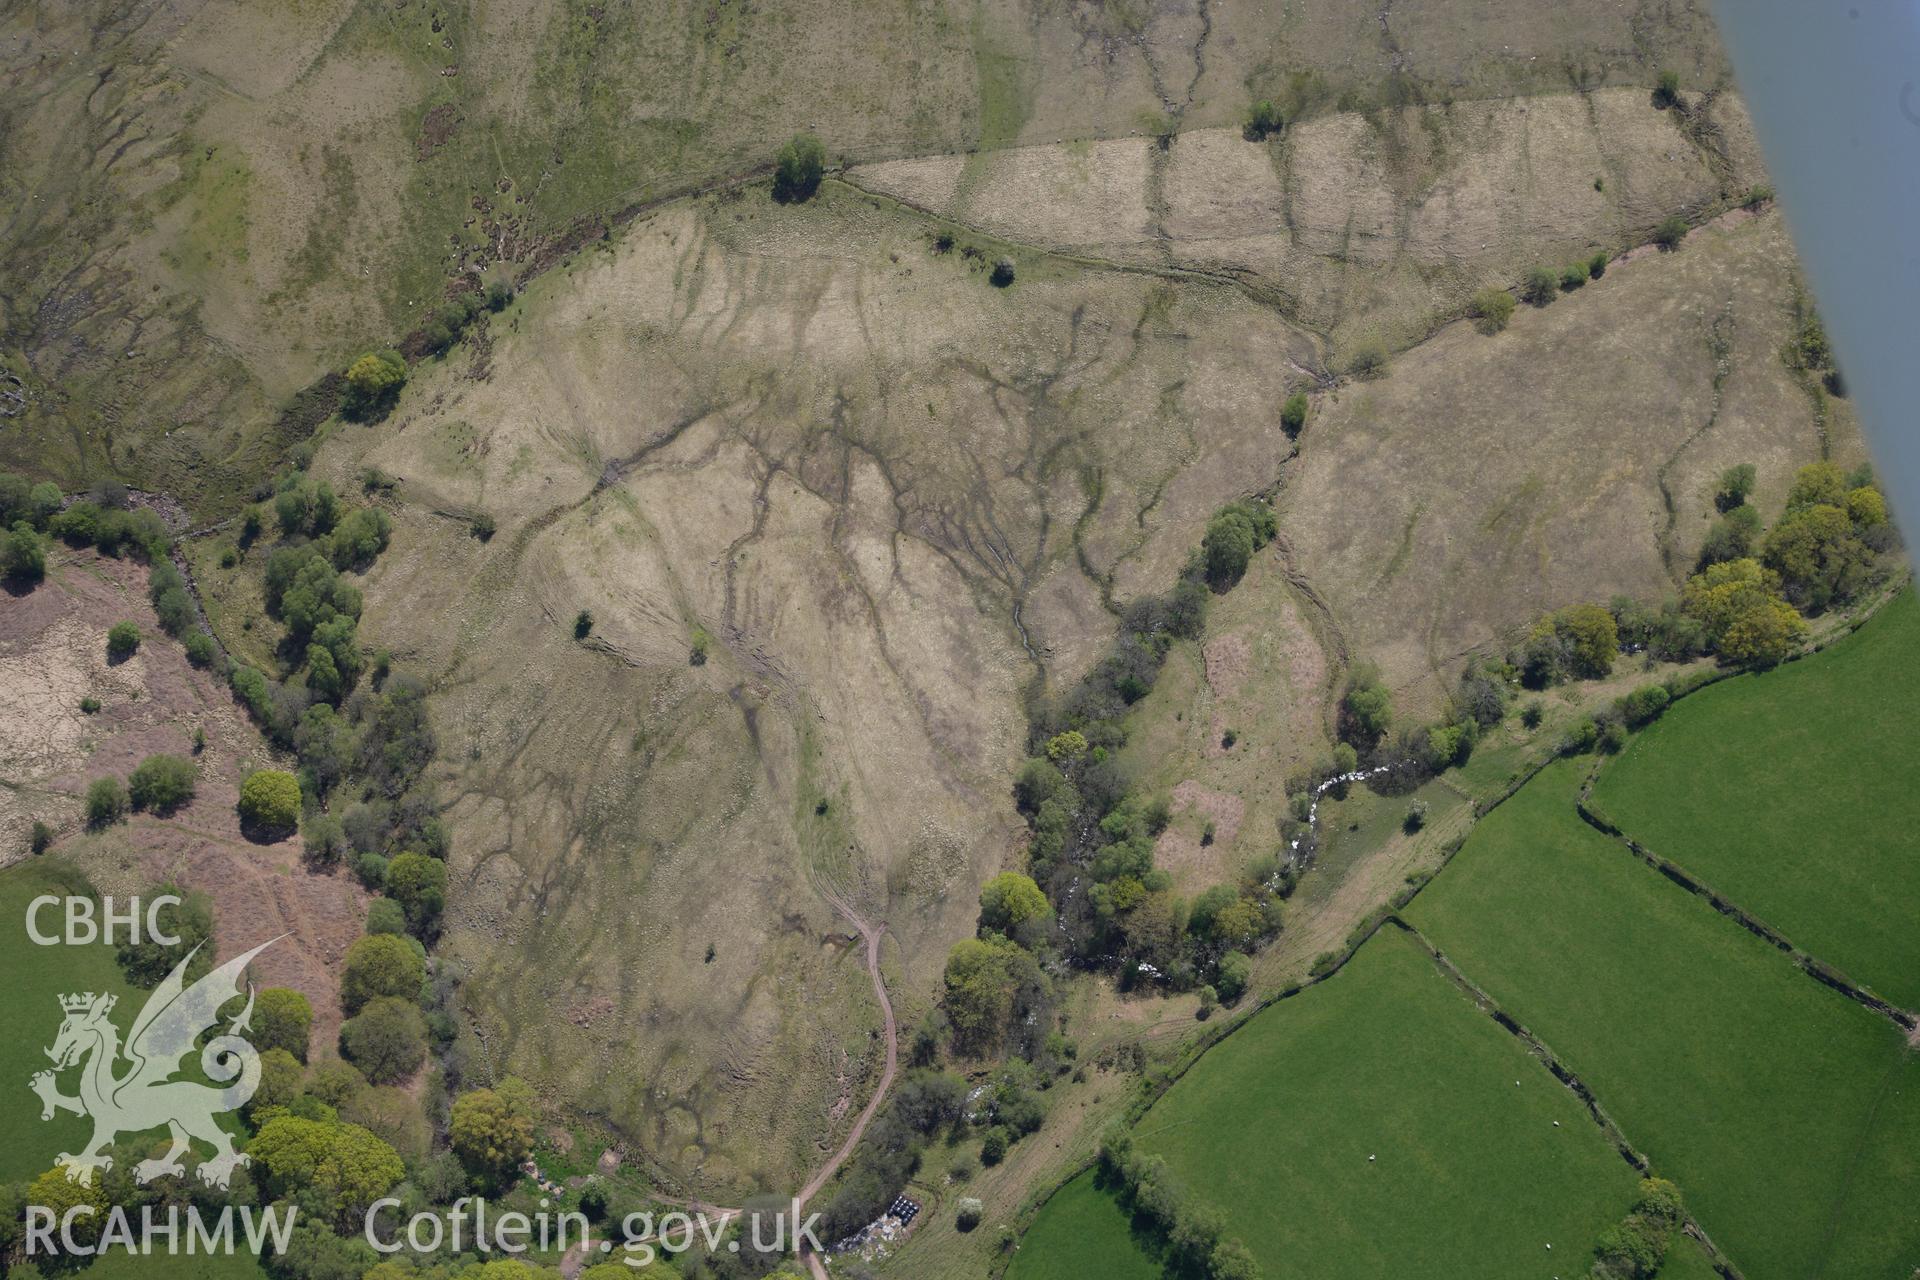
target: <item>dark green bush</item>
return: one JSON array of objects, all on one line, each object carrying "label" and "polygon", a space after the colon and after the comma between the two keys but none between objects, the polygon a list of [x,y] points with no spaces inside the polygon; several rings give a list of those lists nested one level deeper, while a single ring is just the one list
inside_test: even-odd
[{"label": "dark green bush", "polygon": [[16,587],[28,587],[41,581],[45,577],[46,553],[42,538],[27,520],[14,521],[11,531],[0,532],[0,576]]},{"label": "dark green bush", "polygon": [[107,633],[106,652],[111,661],[121,661],[131,656],[139,647],[141,636],[138,626],[129,621],[114,623]]},{"label": "dark green bush", "polygon": [[104,777],[92,782],[87,789],[84,800],[86,819],[89,827],[97,830],[121,821],[128,813],[129,801],[126,789],[118,778]]},{"label": "dark green bush", "polygon": [[1715,507],[1723,514],[1746,504],[1756,483],[1757,471],[1753,463],[1743,463],[1724,468],[1719,478],[1715,496]]},{"label": "dark green bush", "polygon": [[818,138],[805,133],[796,135],[782,147],[777,157],[774,182],[774,198],[782,203],[806,201],[814,195],[823,176],[825,157],[824,147]]},{"label": "dark green bush", "polygon": [[1383,343],[1376,339],[1362,341],[1354,350],[1348,361],[1347,371],[1353,377],[1366,380],[1384,376],[1388,368],[1388,354]]},{"label": "dark green bush", "polygon": [[1521,299],[1535,306],[1544,306],[1551,302],[1557,294],[1559,286],[1559,276],[1546,267],[1536,267],[1529,271],[1523,281],[1520,290]]},{"label": "dark green bush", "polygon": [[162,814],[168,813],[190,801],[194,796],[198,779],[198,770],[191,760],[174,755],[156,754],[146,758],[134,769],[129,780],[129,797],[134,807]]},{"label": "dark green bush", "polygon": [[1481,332],[1491,335],[1502,330],[1507,326],[1516,307],[1515,299],[1508,290],[1496,288],[1487,288],[1475,294],[1471,303],[1471,311]]},{"label": "dark green bush", "polygon": [[1297,438],[1304,426],[1308,412],[1309,404],[1307,396],[1301,392],[1296,392],[1288,396],[1282,407],[1281,422],[1283,429],[1290,438]]},{"label": "dark green bush", "polygon": [[1561,748],[1564,754],[1573,755],[1582,754],[1593,750],[1600,737],[1600,728],[1592,716],[1584,716],[1575,722],[1570,728]]},{"label": "dark green bush", "polygon": [[205,668],[211,665],[218,652],[216,645],[209,634],[201,630],[194,630],[187,633],[183,642],[183,648],[190,663],[197,667]]}]

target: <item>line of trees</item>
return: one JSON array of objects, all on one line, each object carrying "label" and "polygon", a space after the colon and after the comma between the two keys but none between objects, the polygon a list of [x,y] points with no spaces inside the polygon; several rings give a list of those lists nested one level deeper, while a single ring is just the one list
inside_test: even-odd
[{"label": "line of trees", "polygon": [[1595,1247],[1590,1280],[1650,1280],[1658,1274],[1672,1241],[1685,1219],[1684,1205],[1678,1187],[1668,1180],[1652,1177],[1641,1180],[1637,1201],[1622,1221],[1603,1230]]},{"label": "line of trees", "polygon": [[1016,799],[1031,828],[1027,903],[1050,903],[1051,911],[1010,925],[996,904],[983,897],[980,946],[999,946],[998,938],[1045,961],[1051,957],[1116,969],[1124,982],[1147,981],[1181,991],[1212,985],[1216,995],[1238,994],[1237,964],[1220,967],[1229,953],[1243,953],[1279,931],[1282,921],[1280,899],[1293,888],[1276,858],[1257,859],[1239,882],[1215,886],[1192,904],[1173,892],[1171,877],[1154,865],[1154,845],[1172,818],[1167,800],[1138,792],[1119,770],[1113,754],[1124,744],[1126,710],[1151,690],[1172,644],[1203,635],[1208,599],[1237,585],[1255,553],[1275,536],[1275,514],[1263,501],[1240,501],[1218,510],[1171,592],[1138,600],[1125,611],[1114,647],[1071,691],[1033,708],[1028,757],[1016,778]]},{"label": "line of trees", "polygon": [[1103,1184],[1116,1190],[1121,1202],[1176,1274],[1200,1280],[1257,1280],[1261,1270],[1250,1252],[1239,1239],[1226,1235],[1224,1216],[1218,1210],[1198,1202],[1172,1175],[1163,1157],[1138,1151],[1129,1128],[1120,1123],[1103,1135],[1098,1154],[1097,1175]]}]

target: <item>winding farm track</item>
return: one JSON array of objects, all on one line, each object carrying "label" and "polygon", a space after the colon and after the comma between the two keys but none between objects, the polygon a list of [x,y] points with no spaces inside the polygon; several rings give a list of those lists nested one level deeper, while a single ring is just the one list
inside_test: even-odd
[{"label": "winding farm track", "polygon": [[[803,1211],[808,1201],[824,1187],[852,1154],[895,1080],[898,1064],[898,1042],[896,1017],[880,970],[880,945],[886,924],[873,924],[864,919],[843,896],[823,887],[822,894],[854,927],[865,942],[867,968],[883,1017],[885,1036],[885,1061],[879,1082],[865,1107],[852,1125],[840,1149],[814,1173],[797,1195],[797,1209]],[[802,1247],[802,1256],[815,1280],[826,1280],[827,1272],[820,1258],[810,1249]]]},{"label": "winding farm track", "polygon": [[884,1067],[877,1087],[850,1130],[840,1150],[815,1173],[797,1195],[802,1208],[827,1183],[850,1156],[892,1085],[897,1073],[897,1027],[895,1015],[880,970],[880,943],[886,926],[870,924],[854,910],[850,903],[833,891],[823,890],[823,896],[852,923],[865,942],[868,971],[883,1015],[886,1042]]},{"label": "winding farm track", "polygon": [[[885,1036],[885,1062],[878,1084],[838,1150],[816,1170],[796,1196],[796,1208],[801,1211],[849,1159],[894,1083],[898,1067],[897,1020],[880,970],[880,945],[887,926],[868,922],[839,892],[821,887],[822,896],[853,925],[865,945],[867,969],[883,1016]],[[657,1196],[661,1201],[725,1219],[741,1215],[741,1208],[718,1206],[699,1201]],[[815,1280],[827,1280],[829,1274],[819,1255],[802,1245],[801,1256]],[[588,1257],[583,1250],[563,1261],[563,1273],[571,1263],[576,1275]]]}]

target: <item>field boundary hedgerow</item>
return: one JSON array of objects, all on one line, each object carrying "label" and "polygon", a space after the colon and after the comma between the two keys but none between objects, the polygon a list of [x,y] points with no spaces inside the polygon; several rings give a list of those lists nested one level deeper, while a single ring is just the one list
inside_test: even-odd
[{"label": "field boundary hedgerow", "polygon": [[1771,925],[1750,913],[1682,866],[1658,854],[1625,833],[1591,805],[1591,790],[1599,772],[1595,770],[1584,780],[1574,808],[1586,825],[1615,841],[1675,885],[1707,901],[1714,909],[1787,955],[1807,975],[1895,1023],[1904,1032],[1911,1034],[1917,1028],[1915,1015],[1862,988],[1843,971],[1801,948]]},{"label": "field boundary hedgerow", "polygon": [[[1556,751],[1532,762],[1512,778],[1499,792],[1474,804],[1472,822],[1466,831],[1444,844],[1438,864],[1423,879],[1397,894],[1388,907],[1375,909],[1381,920],[1408,907],[1421,890],[1434,881],[1450,864],[1480,822],[1530,783],[1537,775],[1563,757]],[[1857,632],[1908,587],[1912,574],[1902,574],[1888,588],[1849,616],[1844,625],[1824,637],[1806,644],[1783,660],[1782,666],[1817,654]],[[1744,668],[1720,666],[1692,674],[1675,684],[1665,715],[1681,700],[1723,682],[1751,673]],[[1338,960],[1325,976],[1336,972],[1367,938],[1353,939],[1351,935]],[[1581,799],[1583,803],[1603,761],[1596,761],[1583,785]],[[1800,954],[1776,935],[1764,931],[1759,935],[1785,950]],[[1624,839],[1619,829],[1595,824],[1605,834]],[[1661,869],[1660,861],[1643,854],[1656,869]],[[1583,810],[1581,817],[1591,821]],[[1688,884],[1690,891],[1700,891]]]},{"label": "field boundary hedgerow", "polygon": [[[1497,1001],[1448,959],[1417,927],[1396,914],[1389,921],[1407,933],[1425,950],[1437,969],[1467,996],[1474,1006],[1524,1045],[1543,1067],[1582,1102],[1591,1119],[1627,1164],[1644,1177],[1652,1175],[1652,1161],[1638,1149],[1578,1073],[1564,1063],[1546,1042],[1505,1010]],[[1686,1214],[1682,1229],[1700,1244],[1714,1270],[1727,1280],[1745,1280],[1740,1271],[1723,1253],[1691,1213]]]},{"label": "field boundary hedgerow", "polygon": [[[1268,1010],[1306,992],[1337,975],[1369,940],[1391,921],[1413,933],[1431,952],[1431,944],[1397,914],[1420,889],[1440,873],[1465,844],[1472,831],[1472,827],[1445,843],[1439,864],[1424,881],[1398,893],[1390,903],[1360,919],[1329,966],[1258,1000],[1226,1022],[1204,1029],[1189,1039],[1173,1063],[1142,1078],[1133,1097],[1112,1124],[1132,1129],[1204,1056]],[[1098,1166],[1098,1156],[1090,1156],[1071,1165],[1041,1191],[1030,1195],[1014,1213],[1016,1235],[1023,1237],[1050,1202],[1076,1180]],[[1558,757],[1550,754],[1530,764],[1498,793],[1474,804],[1475,823],[1514,795]],[[996,1257],[990,1276],[995,1280],[1004,1275],[1013,1257],[1011,1250]],[[1730,1280],[1741,1280],[1735,1272]]]},{"label": "field boundary hedgerow", "polygon": [[[1498,791],[1473,803],[1473,823],[1443,845],[1435,868],[1356,923],[1339,950],[1315,965],[1317,972],[1264,997],[1223,1024],[1194,1035],[1170,1065],[1145,1077],[1114,1123],[1132,1129],[1208,1053],[1265,1012],[1337,975],[1382,928],[1391,924],[1412,934],[1439,967],[1486,1014],[1526,1044],[1544,1067],[1580,1098],[1592,1117],[1629,1165],[1643,1173],[1651,1166],[1589,1088],[1547,1044],[1506,1011],[1441,953],[1402,913],[1426,886],[1435,881],[1464,847],[1478,824],[1563,757],[1552,751],[1528,763]],[[1670,862],[1642,848],[1590,808],[1587,799],[1600,767],[1598,763],[1588,771],[1575,807],[1584,823],[1627,846],[1635,855],[1680,887],[1705,898],[1718,910],[1790,956],[1805,973],[1912,1033],[1914,1016],[1860,989],[1849,978],[1802,950]],[[1793,662],[1815,655],[1858,631],[1909,586],[1911,575],[1901,575],[1827,635],[1800,648],[1784,661]],[[1099,1163],[1094,1156],[1073,1164],[1041,1191],[1030,1196],[1014,1214],[1017,1233],[1023,1236],[1053,1198]],[[1742,1280],[1742,1274],[1690,1213],[1682,1229],[1699,1243],[1717,1273],[1728,1280]],[[1673,702],[1747,673],[1739,668],[1719,667],[1694,674],[1673,691]],[[1011,1262],[1011,1252],[997,1256],[991,1276],[1003,1276]]]},{"label": "field boundary hedgerow", "polygon": [[1882,904],[1910,899],[1920,878],[1899,840],[1885,837],[1920,820],[1920,807],[1899,774],[1859,767],[1867,743],[1882,757],[1900,760],[1916,743],[1904,709],[1915,686],[1909,653],[1920,634],[1920,606],[1904,587],[1868,626],[1853,627],[1828,662],[1730,685],[1691,712],[1662,721],[1586,782],[1579,798],[1582,819],[1796,959],[1803,969],[1911,1030],[1920,997],[1913,975],[1920,948]]}]

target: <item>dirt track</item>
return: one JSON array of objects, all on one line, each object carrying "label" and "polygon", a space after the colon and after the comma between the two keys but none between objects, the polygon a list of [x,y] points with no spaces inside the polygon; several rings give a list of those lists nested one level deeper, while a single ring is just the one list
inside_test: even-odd
[{"label": "dirt track", "polygon": [[839,1151],[817,1171],[796,1197],[802,1208],[827,1183],[850,1156],[892,1085],[897,1072],[897,1028],[895,1016],[881,975],[879,949],[885,926],[868,924],[838,893],[826,892],[825,896],[854,926],[866,942],[867,966],[883,1016],[886,1041],[885,1065],[879,1082],[868,1103],[856,1120]]},{"label": "dirt track", "polygon": [[[816,1171],[797,1196],[797,1208],[803,1211],[808,1201],[828,1182],[851,1155],[893,1084],[897,1071],[897,1027],[895,1015],[880,971],[880,944],[885,928],[884,923],[876,926],[863,919],[844,898],[830,890],[822,894],[850,921],[865,941],[868,969],[883,1016],[885,1032],[885,1063],[879,1082],[865,1107],[855,1121],[840,1149]],[[814,1280],[827,1280],[828,1274],[822,1261],[812,1250],[803,1248],[802,1255]]]},{"label": "dirt track", "polygon": [[[895,1080],[898,1063],[897,1021],[880,971],[880,945],[886,926],[868,923],[839,893],[823,890],[823,896],[851,923],[865,942],[867,968],[883,1015],[886,1047],[883,1071],[875,1089],[838,1151],[815,1171],[796,1197],[797,1208],[803,1210],[852,1154]],[[659,1199],[725,1219],[742,1213],[739,1208],[718,1206],[695,1200]],[[811,1250],[803,1248],[802,1256],[814,1280],[827,1280],[828,1273],[820,1258]],[[585,1264],[586,1256],[583,1252],[577,1259],[571,1256],[566,1260],[577,1268]]]}]

